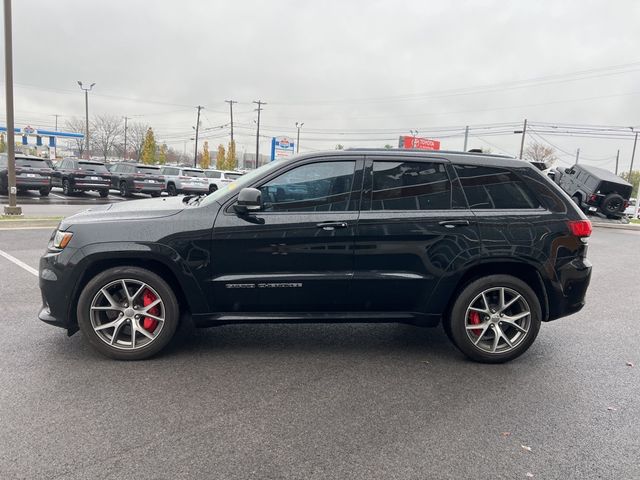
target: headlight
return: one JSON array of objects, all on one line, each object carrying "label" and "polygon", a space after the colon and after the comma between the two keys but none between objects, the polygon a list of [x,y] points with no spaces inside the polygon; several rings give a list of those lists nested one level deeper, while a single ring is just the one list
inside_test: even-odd
[{"label": "headlight", "polygon": [[73,232],[67,232],[58,230],[55,235],[52,242],[52,247],[55,249],[61,250],[65,248],[68,244],[73,236]]}]

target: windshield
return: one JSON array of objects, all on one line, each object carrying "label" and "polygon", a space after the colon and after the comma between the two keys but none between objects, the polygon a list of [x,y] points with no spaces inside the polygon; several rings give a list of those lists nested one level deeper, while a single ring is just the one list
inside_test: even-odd
[{"label": "windshield", "polygon": [[101,173],[108,173],[108,169],[104,166],[106,165],[89,162],[79,162],[78,167],[80,170],[84,170],[92,172]]},{"label": "windshield", "polygon": [[152,175],[156,175],[160,174],[160,169],[156,167],[146,166],[137,166],[136,168],[136,172],[142,174]]},{"label": "windshield", "polygon": [[236,180],[230,183],[210,194],[202,201],[202,205],[207,205],[216,201],[224,196],[231,191],[238,190],[252,184],[257,179],[281,166],[283,162],[272,161],[246,174],[242,175]]},{"label": "windshield", "polygon": [[183,170],[184,175],[192,177],[195,177],[204,178],[205,176],[204,172],[199,170],[190,170],[184,169],[186,170]]}]

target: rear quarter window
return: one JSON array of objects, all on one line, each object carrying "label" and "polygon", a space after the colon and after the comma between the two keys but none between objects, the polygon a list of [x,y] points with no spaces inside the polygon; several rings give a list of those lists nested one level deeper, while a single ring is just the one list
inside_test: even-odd
[{"label": "rear quarter window", "polygon": [[523,180],[513,172],[506,169],[471,165],[456,165],[455,167],[468,203],[471,209],[536,209],[542,206],[539,200]]}]

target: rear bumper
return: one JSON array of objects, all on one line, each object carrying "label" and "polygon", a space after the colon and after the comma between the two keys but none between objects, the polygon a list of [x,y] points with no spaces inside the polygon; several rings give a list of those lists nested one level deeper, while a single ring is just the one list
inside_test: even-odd
[{"label": "rear bumper", "polygon": [[155,183],[137,182],[133,182],[133,191],[143,193],[148,193],[161,192],[165,189],[165,185],[162,183]]},{"label": "rear bumper", "polygon": [[549,298],[549,316],[548,320],[553,320],[570,315],[579,311],[584,307],[586,292],[590,283],[592,269],[592,265],[589,260],[581,258],[576,258],[556,269],[557,278],[547,290]]},{"label": "rear bumper", "polygon": [[87,182],[76,182],[73,184],[73,188],[79,190],[106,190],[110,189],[110,183],[108,182],[103,183]]},{"label": "rear bumper", "polygon": [[38,189],[44,187],[51,187],[51,178],[32,178],[16,177],[16,187],[26,189]]}]

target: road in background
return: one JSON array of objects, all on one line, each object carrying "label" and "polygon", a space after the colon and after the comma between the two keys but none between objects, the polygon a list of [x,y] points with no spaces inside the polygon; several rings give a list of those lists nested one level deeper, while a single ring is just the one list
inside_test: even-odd
[{"label": "road in background", "polygon": [[[484,365],[468,362],[448,341],[441,329],[425,329],[404,325],[245,325],[199,330],[174,342],[165,354],[147,361],[121,362],[105,359],[91,350],[80,334],[68,338],[65,332],[35,319],[40,303],[36,276],[1,257],[0,296],[3,328],[0,337],[0,478],[108,478],[169,479],[190,477],[235,479],[298,478],[312,479],[465,478],[566,478],[640,478],[640,340],[636,307],[640,277],[640,233],[599,228],[590,241],[589,255],[595,266],[585,309],[574,316],[544,325],[536,342],[525,355],[506,365]],[[51,232],[47,230],[0,231],[0,249],[34,268]]]}]

